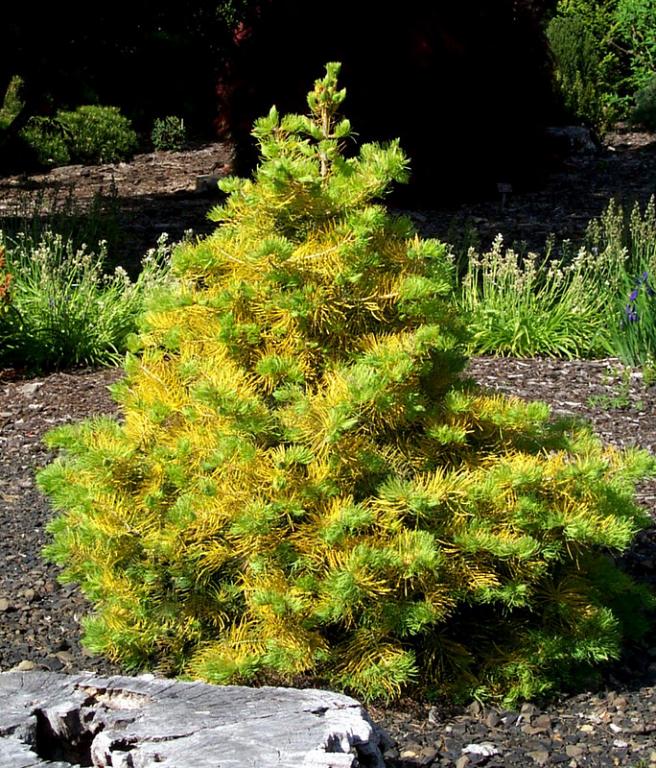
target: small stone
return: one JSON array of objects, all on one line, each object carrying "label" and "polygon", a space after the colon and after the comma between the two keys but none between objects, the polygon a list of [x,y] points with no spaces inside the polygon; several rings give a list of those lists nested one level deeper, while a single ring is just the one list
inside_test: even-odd
[{"label": "small stone", "polygon": [[418,766],[425,767],[432,765],[434,761],[438,756],[438,750],[433,747],[423,747],[419,753],[416,763]]},{"label": "small stone", "polygon": [[618,733],[622,731],[622,727],[621,727],[616,724],[611,722],[609,725],[610,730],[614,733]]},{"label": "small stone", "polygon": [[479,744],[470,744],[462,748],[463,754],[480,755],[489,757],[500,754],[499,750],[495,745],[490,742],[483,742]]},{"label": "small stone", "polygon": [[498,713],[494,711],[490,711],[486,717],[485,722],[489,728],[496,728],[501,721]]},{"label": "small stone", "polygon": [[470,715],[474,717],[478,717],[482,714],[483,710],[482,705],[477,701],[473,701],[467,708]]},{"label": "small stone", "polygon": [[629,745],[627,742],[622,740],[617,739],[613,741],[613,747],[617,749],[628,749]]},{"label": "small stone", "polygon": [[30,382],[32,383],[27,383],[18,388],[18,391],[25,396],[29,397],[35,394],[38,389],[43,385],[43,382]]},{"label": "small stone", "polygon": [[580,731],[584,733],[595,733],[595,727],[589,724],[584,724],[579,727]]},{"label": "small stone", "polygon": [[414,761],[418,758],[421,751],[421,746],[416,744],[409,744],[400,754],[401,759],[406,760],[412,760]]},{"label": "small stone", "polygon": [[528,718],[536,715],[540,712],[536,705],[529,703],[525,703],[521,706],[520,713]]},{"label": "small stone", "polygon": [[531,725],[536,729],[540,731],[545,731],[551,729],[552,725],[552,720],[550,716],[546,714],[538,716],[532,720]]},{"label": "small stone", "polygon": [[428,713],[428,720],[430,723],[437,724],[440,722],[439,711],[437,707],[431,706]]},{"label": "small stone", "polygon": [[0,598],[0,612],[7,612],[13,610],[15,609],[7,598]]},{"label": "small stone", "polygon": [[578,745],[568,744],[565,749],[567,756],[571,758],[577,758],[582,756],[586,751],[584,747]]},{"label": "small stone", "polygon": [[535,763],[540,766],[545,765],[549,759],[549,752],[545,750],[537,750],[529,753],[528,752],[528,756],[532,758]]},{"label": "small stone", "polygon": [[467,755],[463,755],[457,759],[455,764],[455,768],[465,768],[470,764],[470,760],[468,756]]},{"label": "small stone", "polygon": [[34,589],[30,588],[23,590],[20,594],[26,601],[31,602],[36,598],[37,594]]},{"label": "small stone", "polygon": [[23,660],[21,661],[9,671],[18,671],[23,672],[32,671],[37,668],[37,664],[30,660]]}]

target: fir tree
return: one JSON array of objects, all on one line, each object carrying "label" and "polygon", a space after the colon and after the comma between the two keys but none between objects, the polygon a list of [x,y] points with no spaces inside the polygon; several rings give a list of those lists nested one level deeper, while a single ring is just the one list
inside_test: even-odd
[{"label": "fir tree", "polygon": [[633,502],[634,483],[654,465],[646,454],[604,447],[585,426],[550,422],[547,406],[485,393],[463,377],[465,328],[452,298],[453,268],[444,244],[418,238],[409,219],[391,216],[379,202],[392,182],[407,179],[407,161],[397,142],[365,145],[351,155],[351,125],[337,114],[346,92],[337,89],[338,64],[331,64],[308,97],[309,115],[279,115],[275,108],[254,127],[262,158],[253,180],[230,178],[221,183],[228,200],[211,213],[219,227],[207,239],[181,245],[174,256],[175,284],[153,300],[115,395],[122,407],[122,423],[106,418],[54,430],[49,440],[65,454],[42,472],[39,481],[61,513],[52,521],[48,556],[64,567],[64,579],[79,582],[96,609],[84,622],[86,646],[130,667],[158,665],[160,670],[220,682],[293,680],[299,673],[367,698],[395,696],[406,689],[504,696],[509,700],[549,691],[579,671],[618,655],[624,634],[639,635],[650,596],[617,569],[607,554],[625,549],[648,518]]}]

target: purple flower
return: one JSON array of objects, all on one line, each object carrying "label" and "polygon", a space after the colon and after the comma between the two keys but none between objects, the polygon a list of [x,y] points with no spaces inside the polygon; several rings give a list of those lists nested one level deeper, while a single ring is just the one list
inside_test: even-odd
[{"label": "purple flower", "polygon": [[631,293],[629,297],[629,301],[631,302],[635,302],[637,300],[639,291],[638,292],[638,287],[631,292]]},{"label": "purple flower", "polygon": [[625,312],[628,322],[636,322],[638,319],[638,313],[633,304],[627,304],[625,308]]}]

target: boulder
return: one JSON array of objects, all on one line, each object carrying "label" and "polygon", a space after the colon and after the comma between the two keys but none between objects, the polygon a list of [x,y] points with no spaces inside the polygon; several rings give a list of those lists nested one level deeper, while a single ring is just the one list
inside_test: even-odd
[{"label": "boulder", "polygon": [[0,766],[19,768],[88,766],[120,768],[143,768],[160,764],[174,768],[374,768],[385,768],[381,752],[383,733],[372,724],[359,702],[346,696],[322,690],[267,687],[216,686],[197,682],[184,682],[145,675],[138,677],[100,677],[90,673],[65,675],[48,672],[6,672],[0,674]]}]

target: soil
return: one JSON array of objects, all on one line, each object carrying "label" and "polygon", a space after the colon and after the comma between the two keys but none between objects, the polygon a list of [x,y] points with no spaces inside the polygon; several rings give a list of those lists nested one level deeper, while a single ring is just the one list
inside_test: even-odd
[{"label": "soil", "polygon": [[[62,371],[34,379],[23,378],[14,370],[0,374],[0,559],[0,669],[47,669],[66,672],[89,670],[106,674],[126,671],[86,652],[80,644],[81,622],[90,609],[76,587],[58,584],[58,567],[44,562],[40,551],[48,539],[46,527],[53,513],[35,485],[34,472],[54,458],[41,441],[49,428],[97,414],[117,414],[107,387],[122,375],[117,369]],[[466,708],[404,700],[392,707],[370,706],[371,716],[392,738],[385,756],[390,767],[487,765],[491,766],[656,766],[656,627],[640,646],[629,648],[623,658],[604,669],[601,686],[542,706],[530,702],[513,712],[472,704]],[[610,197],[645,203],[656,187],[656,137],[646,134],[615,133],[601,154],[570,157],[544,188],[520,196],[506,190],[502,199],[448,209],[411,211],[422,233],[444,236],[453,228],[473,221],[484,239],[503,231],[507,241],[520,240],[539,247],[550,232],[575,239],[582,235],[589,218],[601,212]],[[140,155],[133,163],[93,168],[72,167],[41,176],[0,178],[0,216],[9,214],[26,194],[35,194],[47,184],[72,184],[77,197],[87,199],[113,179],[125,225],[141,251],[151,246],[164,228],[175,238],[190,226],[204,232],[203,215],[216,199],[215,191],[196,191],[196,177],[225,173],[231,160],[228,147],[210,144],[193,152]],[[468,372],[485,387],[549,403],[556,414],[585,416],[606,441],[622,446],[637,445],[656,452],[656,389],[639,372],[621,368],[617,360],[577,361],[474,358]],[[656,587],[656,524],[639,534],[622,563],[634,576]],[[642,483],[638,496],[656,522],[656,480]]]}]

